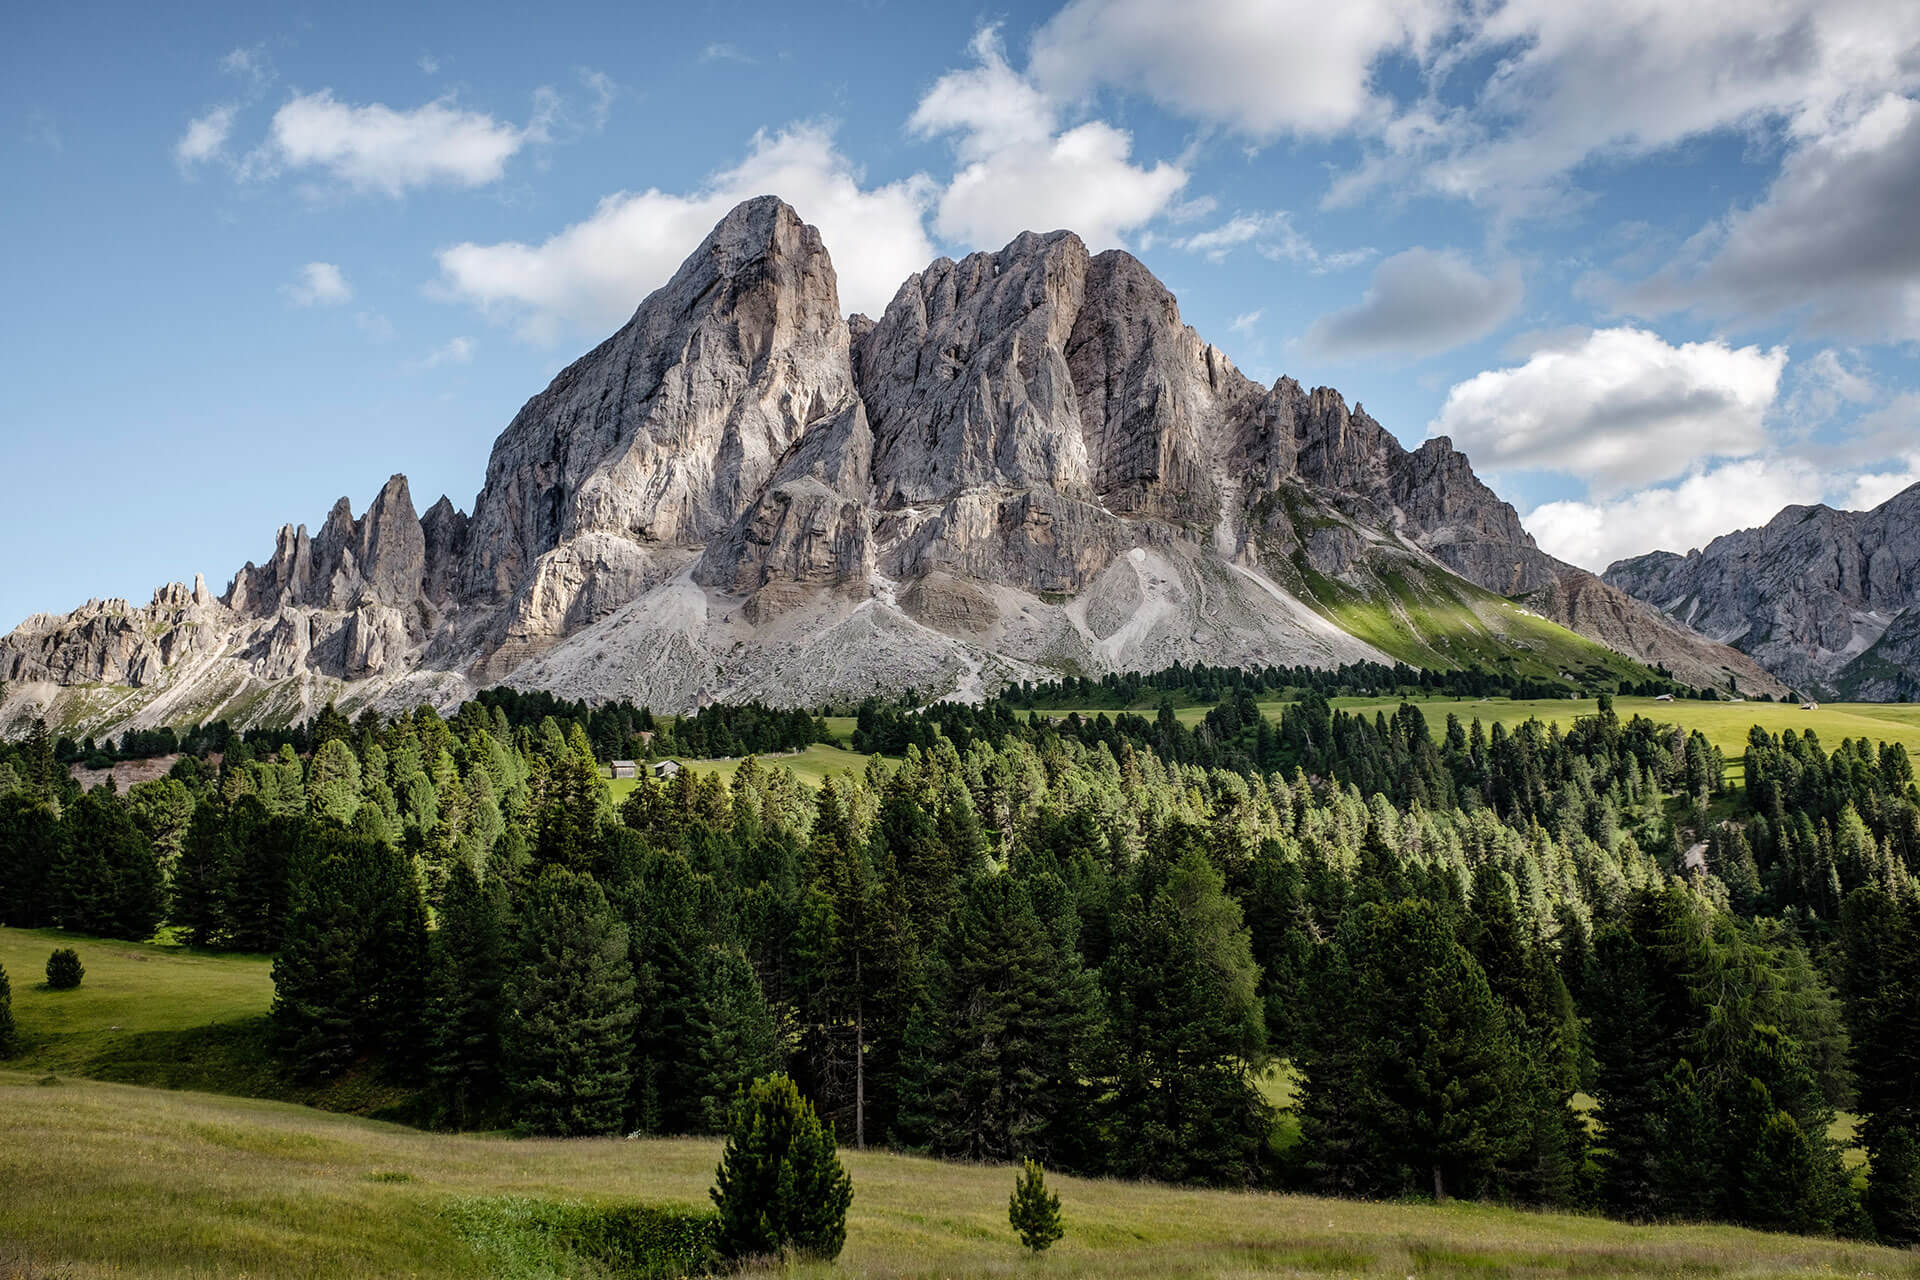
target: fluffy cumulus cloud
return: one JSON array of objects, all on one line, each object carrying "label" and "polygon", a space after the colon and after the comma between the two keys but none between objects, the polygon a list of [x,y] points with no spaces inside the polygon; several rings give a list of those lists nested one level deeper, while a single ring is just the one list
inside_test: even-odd
[{"label": "fluffy cumulus cloud", "polygon": [[284,287],[284,293],[299,306],[330,306],[343,304],[353,298],[353,292],[339,267],[331,263],[317,261],[306,264],[301,270],[296,281]]},{"label": "fluffy cumulus cloud", "polygon": [[1481,274],[1459,253],[1415,247],[1381,261],[1362,299],[1356,305],[1319,318],[1305,335],[1310,349],[1334,359],[1394,353],[1419,357],[1433,355],[1484,337],[1512,317],[1522,301],[1523,287],[1518,270],[1510,266],[1492,274]]},{"label": "fluffy cumulus cloud", "polygon": [[1016,73],[1006,60],[997,28],[982,29],[972,43],[977,65],[942,76],[922,99],[907,126],[917,137],[951,137],[960,166],[936,202],[934,227],[944,239],[972,248],[998,248],[1023,230],[1075,230],[1095,250],[1125,244],[1126,236],[1167,211],[1189,179],[1184,168],[1162,161],[1147,168],[1133,163],[1131,134],[1096,119],[1062,130],[1053,100],[1027,77]]},{"label": "fluffy cumulus cloud", "polygon": [[1524,515],[1523,522],[1545,552],[1598,572],[1620,559],[1658,549],[1685,552],[1732,530],[1763,523],[1784,506],[1826,500],[1831,482],[1811,463],[1787,456],[1738,460],[1698,471],[1673,486],[1651,488],[1599,501],[1570,500],[1547,503]]},{"label": "fluffy cumulus cloud", "polygon": [[274,113],[267,142],[251,161],[255,176],[286,170],[318,170],[352,190],[398,196],[409,190],[432,185],[478,187],[500,180],[508,161],[527,144],[545,137],[545,124],[540,113],[525,127],[498,120],[486,113],[462,109],[448,96],[411,109],[396,109],[380,103],[357,105],[338,101],[329,90],[295,96]]},{"label": "fluffy cumulus cloud", "polygon": [[726,212],[741,201],[761,194],[777,193],[820,230],[835,263],[843,309],[879,314],[903,280],[935,256],[923,223],[933,184],[922,176],[869,188],[823,126],[800,126],[779,133],[754,135],[747,158],[688,193],[622,192],[604,198],[591,215],[540,243],[457,244],[438,253],[442,292],[517,323],[524,337],[541,342],[603,333],[626,320],[645,295],[662,285]]},{"label": "fluffy cumulus cloud", "polygon": [[1736,210],[1697,236],[1688,260],[1676,263],[1624,293],[1629,306],[1656,313],[1681,307],[1698,307],[1752,322],[1772,316],[1793,316],[1808,330],[1866,339],[1920,341],[1920,145],[1920,101],[1890,94],[1839,131],[1814,139],[1789,153],[1765,198],[1752,207]]},{"label": "fluffy cumulus cloud", "polygon": [[1455,20],[1449,0],[1354,0],[1332,5],[1303,0],[1192,0],[1176,5],[1159,0],[1073,0],[1035,34],[1030,69],[1037,82],[1055,95],[1076,99],[1104,86],[1146,94],[1173,111],[1225,125],[1259,140],[1289,132],[1322,135],[1385,119],[1391,110],[1374,89],[1376,66],[1384,55],[1399,51],[1418,53]]},{"label": "fluffy cumulus cloud", "polygon": [[1541,469],[1581,477],[1597,492],[1608,494],[1677,477],[1708,458],[1741,458],[1761,452],[1768,442],[1765,420],[1776,398],[1787,356],[1784,348],[1735,347],[1716,341],[1670,345],[1648,330],[1624,327],[1594,331],[1581,343],[1541,351],[1517,367],[1485,371],[1452,387],[1428,435],[1446,435],[1487,469]]}]

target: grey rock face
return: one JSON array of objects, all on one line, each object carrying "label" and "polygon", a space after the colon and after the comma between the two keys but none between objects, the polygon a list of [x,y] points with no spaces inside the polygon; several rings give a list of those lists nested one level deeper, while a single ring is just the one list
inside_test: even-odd
[{"label": "grey rock face", "polygon": [[[973,698],[1009,680],[1193,662],[1326,664],[1389,656],[1340,628],[1325,592],[1366,595],[1400,572],[1444,578],[1499,628],[1504,595],[1619,649],[1701,682],[1766,682],[1758,666],[1538,550],[1515,516],[1443,439],[1408,452],[1377,421],[1330,389],[1253,383],[1182,321],[1174,296],[1128,253],[1091,254],[1071,232],[1021,235],[1001,251],[936,262],[904,283],[881,318],[841,317],[833,267],[817,232],[776,198],[740,204],[624,326],[528,401],[497,440],[470,519],[444,497],[418,517],[404,477],[393,476],[361,517],[342,498],[317,529],[283,526],[264,565],[247,564],[218,601],[201,584],[164,589],[145,610],[99,601],[62,618],[37,617],[0,642],[0,676],[11,683],[0,725],[33,709],[99,728],[238,715],[249,721],[296,718],[330,698],[349,708],[457,701],[491,681],[682,709],[705,695],[803,702],[911,687]],[[138,693],[95,713],[78,690],[103,683]],[[1898,570],[1862,561],[1865,579],[1906,582]]]},{"label": "grey rock face", "polygon": [[1920,694],[1920,646],[1913,643],[1915,605],[1920,605],[1920,486],[1913,486],[1868,512],[1838,511],[1825,506],[1788,506],[1764,526],[1728,534],[1684,555],[1660,551],[1615,563],[1604,574],[1607,582],[1660,609],[1700,634],[1743,650],[1795,687],[1815,693],[1887,698]]},{"label": "grey rock face", "polygon": [[[839,312],[835,274],[817,231],[772,196],[744,203],[726,216],[668,284],[645,300],[627,326],[562,373],[524,408],[496,443],[468,533],[459,593],[469,601],[507,607],[507,633],[524,648],[536,648],[658,582],[686,558],[660,552],[699,547],[735,523],[809,424],[833,419],[854,401],[846,323]],[[568,554],[568,545],[592,542],[588,556]]]}]

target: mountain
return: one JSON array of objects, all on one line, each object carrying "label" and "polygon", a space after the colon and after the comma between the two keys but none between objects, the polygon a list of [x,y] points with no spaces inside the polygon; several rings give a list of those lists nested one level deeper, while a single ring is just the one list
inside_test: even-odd
[{"label": "mountain", "polygon": [[1868,512],[1839,511],[1826,506],[1788,506],[1764,526],[1728,534],[1684,555],[1663,551],[1616,562],[1605,572],[1605,581],[1671,615],[1704,635],[1745,652],[1793,687],[1815,694],[1877,701],[1920,697],[1920,485],[1914,485]]},{"label": "mountain", "polygon": [[1024,234],[1000,251],[935,262],[905,282],[881,318],[841,315],[834,269],[818,233],[775,197],[736,207],[628,323],[530,399],[497,440],[470,518],[443,497],[419,518],[403,477],[393,477],[361,517],[342,498],[316,534],[284,527],[266,564],[244,566],[221,597],[172,585],[143,607],[98,599],[66,616],[37,615],[0,642],[1,725],[38,713],[80,732],[217,718],[253,724],[300,717],[330,698],[349,708],[455,702],[491,682],[683,710],[711,697],[811,704],[901,690],[971,698],[1015,680],[1189,663],[1322,665],[1394,658],[1425,666],[1483,665],[1524,675],[1643,678],[1654,663],[1693,683],[1779,689],[1748,657],[1706,640],[1594,577],[1548,557],[1444,438],[1408,452],[1358,405],[1286,378],[1262,387],[1182,323],[1175,297],[1128,253],[1091,254],[1072,233]]}]

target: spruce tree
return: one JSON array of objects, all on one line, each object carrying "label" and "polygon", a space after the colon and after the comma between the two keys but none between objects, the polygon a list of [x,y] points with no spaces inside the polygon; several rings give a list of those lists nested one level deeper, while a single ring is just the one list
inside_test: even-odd
[{"label": "spruce tree", "polygon": [[62,818],[64,858],[54,876],[57,918],[64,929],[137,941],[149,938],[165,916],[165,890],[161,868],[150,843],[135,825],[123,802],[102,788],[83,795]]},{"label": "spruce tree", "polygon": [[1091,1043],[1098,1019],[1098,990],[1073,953],[1039,922],[1025,885],[1011,875],[983,875],[972,884],[950,922],[931,969],[929,983],[931,1030],[902,1109],[915,1113],[922,1141],[936,1153],[975,1160],[995,1160],[1030,1154],[1071,1162],[1086,1146],[1085,1121],[1090,1102]]},{"label": "spruce tree", "polygon": [[238,858],[223,814],[215,804],[203,801],[193,811],[173,880],[171,921],[187,930],[189,944],[196,947],[209,947],[229,934],[229,907]]},{"label": "spruce tree", "polygon": [[749,960],[737,946],[711,946],[706,949],[697,1004],[690,1022],[696,1048],[690,1091],[696,1102],[698,1125],[709,1132],[724,1132],[735,1098],[758,1078],[775,1073],[781,1065],[778,1025]]},{"label": "spruce tree", "polygon": [[1912,1149],[1920,1127],[1920,908],[1909,894],[1896,898],[1875,885],[1856,890],[1846,901],[1841,919],[1842,981],[1861,1118],[1860,1136],[1871,1170],[1886,1172],[1870,1179],[1867,1205],[1877,1233],[1891,1243],[1920,1243],[1914,1232],[1917,1209],[1910,1197],[1915,1192]]},{"label": "spruce tree", "polygon": [[427,1016],[430,1073],[440,1113],[453,1127],[469,1127],[499,1091],[501,993],[508,940],[506,901],[497,879],[482,884],[470,866],[460,861],[453,868],[432,941]]},{"label": "spruce tree", "polygon": [[274,962],[275,997],[271,1015],[282,1060],[298,1075],[319,1080],[340,1074],[364,1056],[383,1055],[391,1066],[406,1068],[417,1055],[428,957],[424,910],[417,881],[401,852],[390,847],[337,832],[314,831],[314,846],[303,856],[283,945]]},{"label": "spruce tree", "polygon": [[845,1241],[845,1218],[852,1199],[852,1183],[839,1161],[833,1135],[787,1075],[775,1075],[756,1082],[734,1107],[728,1137],[711,1195],[720,1216],[719,1244],[724,1256],[735,1259],[788,1255],[829,1261],[838,1255]]},{"label": "spruce tree", "polygon": [[25,790],[0,796],[0,924],[23,928],[41,928],[56,922],[54,871],[61,858],[61,828],[54,808],[42,798]]},{"label": "spruce tree", "polygon": [[1866,1198],[1866,1208],[1875,1232],[1884,1243],[1906,1248],[1920,1243],[1920,1144],[1909,1129],[1894,1127],[1883,1132],[1870,1168]]},{"label": "spruce tree", "polygon": [[1043,1168],[1030,1158],[1024,1160],[1021,1174],[1017,1176],[1014,1190],[1010,1197],[1009,1221],[1025,1247],[1035,1254],[1043,1252],[1063,1236],[1064,1232],[1058,1195],[1047,1192]]},{"label": "spruce tree", "polygon": [[84,974],[84,967],[76,951],[71,948],[58,948],[51,952],[45,968],[46,987],[53,990],[71,990],[80,987]]},{"label": "spruce tree", "polygon": [[13,1015],[11,988],[4,966],[0,966],[0,1060],[11,1056],[17,1046],[17,1030]]},{"label": "spruce tree", "polygon": [[517,1126],[527,1132],[563,1136],[606,1134],[618,1131],[632,1083],[632,1028],[636,1014],[635,989],[626,927],[617,920],[593,878],[551,864],[534,879],[519,915],[512,969],[504,987],[501,1033],[503,1072]]},{"label": "spruce tree", "polygon": [[1315,972],[1314,1025],[1303,1060],[1302,1135],[1318,1180],[1327,1190],[1377,1195],[1483,1196],[1504,1189],[1511,1168],[1527,1147],[1529,1123],[1537,1118],[1526,1058],[1516,1043],[1508,1012],[1496,998],[1478,964],[1455,939],[1441,910],[1429,902],[1409,900],[1388,905],[1364,904],[1343,920],[1335,946]]},{"label": "spruce tree", "polygon": [[1198,853],[1188,853],[1154,885],[1155,867],[1143,864],[1139,874],[1150,879],[1131,894],[1115,920],[1113,950],[1102,972],[1109,1010],[1114,1078],[1107,1105],[1112,1125],[1127,1137],[1112,1155],[1115,1172],[1179,1182],[1242,1184],[1255,1178],[1272,1116],[1250,1079],[1250,1066],[1263,1060],[1264,1048],[1257,971],[1238,905],[1223,892],[1223,877]]}]

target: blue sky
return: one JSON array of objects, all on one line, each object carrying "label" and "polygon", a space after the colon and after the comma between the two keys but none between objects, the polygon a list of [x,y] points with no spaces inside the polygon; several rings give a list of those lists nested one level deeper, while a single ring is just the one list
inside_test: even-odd
[{"label": "blue sky", "polygon": [[888,3],[520,6],[198,5],[184,18],[129,4],[48,6],[10,16],[0,73],[0,147],[10,176],[0,210],[0,371],[4,371],[0,623],[205,573],[216,592],[288,522],[316,525],[341,493],[362,509],[391,471],[406,472],[421,510],[442,492],[469,507],[495,435],[556,370],[619,324],[735,199],[773,189],[824,231],[849,309],[877,312],[900,280],[933,256],[997,248],[1020,229],[1064,227],[1136,253],[1178,293],[1185,318],[1254,377],[1337,386],[1410,444],[1447,432],[1553,552],[1593,567],[1658,545],[1684,549],[1797,501],[1870,506],[1920,476],[1920,5],[1779,0],[1689,4],[1358,0],[1337,10],[1285,0],[1076,0],[979,10]]}]

